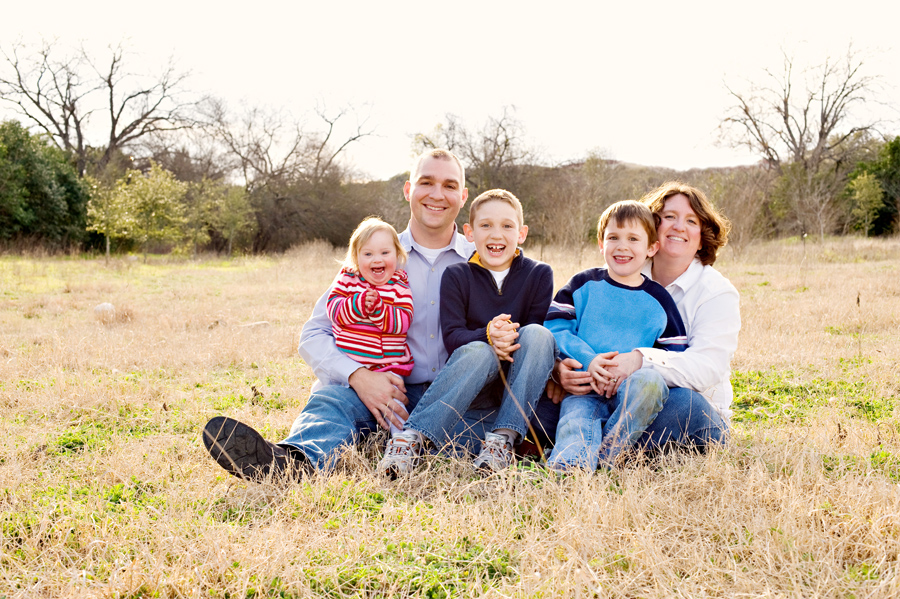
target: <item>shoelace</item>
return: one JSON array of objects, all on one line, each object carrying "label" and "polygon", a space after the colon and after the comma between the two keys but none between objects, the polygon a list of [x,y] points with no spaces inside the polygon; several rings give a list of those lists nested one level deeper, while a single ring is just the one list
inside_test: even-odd
[{"label": "shoelace", "polygon": [[510,458],[512,451],[511,444],[507,441],[502,441],[495,439],[490,439],[485,442],[485,450],[491,455],[500,458],[503,462],[508,463],[510,462]]},{"label": "shoelace", "polygon": [[387,455],[392,456],[416,457],[420,454],[417,448],[418,442],[414,440],[412,441],[402,438],[392,438],[388,448],[387,449]]}]

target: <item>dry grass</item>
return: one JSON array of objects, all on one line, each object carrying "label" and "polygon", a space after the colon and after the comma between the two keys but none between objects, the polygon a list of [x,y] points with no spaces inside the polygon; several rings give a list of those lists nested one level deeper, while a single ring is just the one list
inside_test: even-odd
[{"label": "dry grass", "polygon": [[[245,484],[219,470],[201,447],[198,429],[209,417],[223,412],[251,423],[273,439],[282,437],[307,399],[311,373],[295,353],[299,330],[313,303],[334,274],[339,253],[315,244],[281,257],[180,263],[0,256],[0,597],[240,597],[283,596],[548,597],[719,596],[892,597],[900,593],[900,453],[897,412],[900,327],[900,242],[843,239],[823,245],[782,242],[750,247],[738,263],[727,254],[719,267],[741,290],[744,327],[735,364],[738,407],[732,444],[707,456],[674,455],[619,471],[555,479],[534,467],[479,480],[462,463],[436,458],[414,479],[392,484],[372,474],[379,439],[348,455],[342,471],[298,484]],[[546,247],[543,258],[556,268],[558,285],[583,266],[568,253]],[[103,301],[116,305],[116,319],[97,319],[92,309]]]}]

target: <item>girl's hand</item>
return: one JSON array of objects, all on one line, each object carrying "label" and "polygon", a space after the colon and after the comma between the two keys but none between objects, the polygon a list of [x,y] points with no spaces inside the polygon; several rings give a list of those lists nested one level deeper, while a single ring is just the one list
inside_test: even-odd
[{"label": "girl's hand", "polygon": [[373,289],[368,289],[365,294],[364,302],[365,304],[365,309],[367,314],[372,311],[379,296],[377,292]]}]

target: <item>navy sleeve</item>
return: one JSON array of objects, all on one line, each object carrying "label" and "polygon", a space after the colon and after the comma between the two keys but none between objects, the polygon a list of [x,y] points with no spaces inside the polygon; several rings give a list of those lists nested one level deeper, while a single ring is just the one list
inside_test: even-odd
[{"label": "navy sleeve", "polygon": [[442,276],[440,296],[441,305],[440,318],[443,341],[447,352],[451,354],[460,347],[474,341],[482,341],[487,343],[486,327],[481,327],[477,330],[471,330],[467,328],[467,307],[469,295],[468,272],[468,265],[462,264],[460,269],[455,265],[447,268]]},{"label": "navy sleeve", "polygon": [[530,294],[532,299],[527,309],[525,317],[519,324],[523,326],[530,324],[543,324],[548,312],[553,293],[553,273],[552,269],[549,265],[541,263],[535,269],[534,284],[525,292]]},{"label": "navy sleeve", "polygon": [[665,312],[667,319],[667,324],[659,339],[654,343],[654,347],[671,351],[681,352],[687,349],[687,335],[685,326],[675,303],[671,296],[661,285],[655,283],[647,288],[647,292],[657,300]]}]

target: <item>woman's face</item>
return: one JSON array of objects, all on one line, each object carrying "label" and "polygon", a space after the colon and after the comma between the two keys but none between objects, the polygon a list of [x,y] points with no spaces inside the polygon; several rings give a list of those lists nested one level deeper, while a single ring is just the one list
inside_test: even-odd
[{"label": "woman's face", "polygon": [[664,259],[685,261],[685,268],[701,247],[701,221],[692,208],[689,200],[684,194],[678,194],[668,198],[660,214],[660,223],[658,230],[660,248],[655,259]]}]

